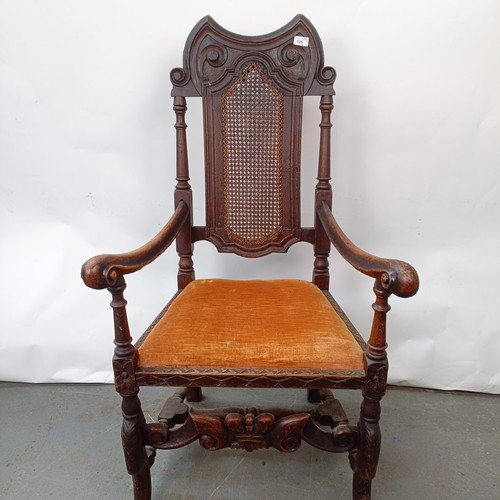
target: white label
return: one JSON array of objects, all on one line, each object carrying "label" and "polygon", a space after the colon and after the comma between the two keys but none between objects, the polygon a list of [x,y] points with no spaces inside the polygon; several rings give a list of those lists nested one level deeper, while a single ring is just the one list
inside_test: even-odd
[{"label": "white label", "polygon": [[307,47],[309,43],[309,37],[297,36],[295,36],[294,39],[294,45],[303,46],[303,47]]}]

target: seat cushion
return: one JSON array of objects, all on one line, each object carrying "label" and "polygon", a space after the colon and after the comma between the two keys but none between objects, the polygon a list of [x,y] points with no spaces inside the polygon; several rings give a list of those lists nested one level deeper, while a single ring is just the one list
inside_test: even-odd
[{"label": "seat cushion", "polygon": [[340,316],[321,290],[311,283],[297,280],[261,280],[241,281],[210,279],[193,281],[177,296],[165,313],[155,325],[139,348],[139,368],[200,367],[234,368],[251,370],[264,368],[302,370],[363,370],[363,350]]}]

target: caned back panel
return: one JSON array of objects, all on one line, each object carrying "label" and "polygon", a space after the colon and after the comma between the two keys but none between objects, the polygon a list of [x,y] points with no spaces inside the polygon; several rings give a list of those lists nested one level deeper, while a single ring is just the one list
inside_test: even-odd
[{"label": "caned back panel", "polygon": [[[246,37],[227,32],[208,17],[201,20],[188,38],[184,54],[184,67],[172,70],[173,96],[201,95],[203,99],[205,144],[206,190],[206,239],[213,242],[220,251],[236,253],[245,256],[259,256],[274,252],[283,252],[300,239],[300,156],[302,96],[333,94],[332,84],[335,76],[333,68],[323,67],[322,45],[315,30],[306,18],[298,15],[291,23],[274,33],[257,37]],[[296,45],[295,36],[307,38],[307,46]]]},{"label": "caned back panel", "polygon": [[227,235],[231,240],[242,245],[259,246],[275,240],[283,230],[283,167],[282,163],[284,108],[284,96],[267,75],[263,66],[252,61],[243,70],[241,75],[222,96],[221,102],[222,114],[222,125],[224,220],[224,228]]}]

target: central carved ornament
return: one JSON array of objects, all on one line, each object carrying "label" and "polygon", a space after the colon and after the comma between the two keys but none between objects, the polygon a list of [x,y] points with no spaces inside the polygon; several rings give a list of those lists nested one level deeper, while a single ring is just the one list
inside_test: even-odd
[{"label": "central carved ornament", "polygon": [[252,413],[248,413],[244,416],[238,413],[229,413],[225,419],[225,424],[227,428],[233,436],[233,441],[230,446],[234,449],[244,449],[247,451],[251,451],[262,448],[268,448],[269,446],[265,439],[265,435],[273,429],[275,422],[274,415],[269,413],[263,413],[256,416]]}]

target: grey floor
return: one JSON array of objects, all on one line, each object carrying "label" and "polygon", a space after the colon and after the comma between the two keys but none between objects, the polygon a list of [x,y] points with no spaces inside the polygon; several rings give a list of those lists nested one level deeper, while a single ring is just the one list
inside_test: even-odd
[{"label": "grey floor", "polygon": [[[11,499],[132,499],[131,482],[125,471],[120,442],[120,422],[119,399],[111,385],[33,385],[0,383],[0,497]],[[373,485],[373,499],[500,499],[500,478],[499,397],[495,396],[390,388],[383,402],[383,443],[378,473]],[[251,452],[224,450],[210,453],[194,444],[179,450],[159,452],[153,470],[153,499],[287,499],[350,499],[351,473],[345,454],[335,455],[318,451],[304,443],[296,453],[284,454],[271,450]],[[305,398],[302,391],[284,390],[277,396],[267,390],[251,390],[205,389],[206,402],[212,406],[233,403],[235,398],[243,405],[302,405]],[[142,389],[143,407],[148,418],[157,414],[170,390]],[[337,395],[354,421],[359,401],[359,392],[339,391]]]}]

